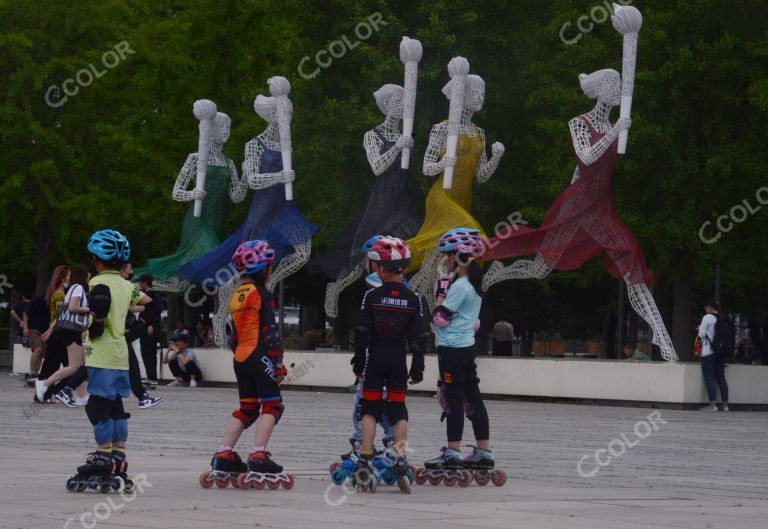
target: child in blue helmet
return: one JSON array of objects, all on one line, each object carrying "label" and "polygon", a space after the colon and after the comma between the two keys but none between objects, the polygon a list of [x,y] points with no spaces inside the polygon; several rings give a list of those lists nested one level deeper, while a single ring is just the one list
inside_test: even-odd
[{"label": "child in blue helmet", "polygon": [[[361,444],[362,437],[361,412],[361,404],[364,380],[358,376],[358,381],[352,417],[353,419],[354,431],[353,435],[349,438],[353,452],[359,451]],[[368,274],[365,279],[366,283],[370,289],[383,285],[378,275],[371,265],[368,254],[375,243],[384,236],[378,235],[374,235],[365,242],[361,248],[365,256],[364,261],[365,269]],[[385,449],[394,441],[394,434],[391,427],[384,417],[379,423],[384,432],[383,442]],[[342,455],[342,459],[348,459],[351,453]]]},{"label": "child in blue helmet", "polygon": [[101,230],[92,234],[88,241],[87,248],[92,257],[94,267],[97,273],[89,280],[91,320],[84,344],[85,363],[88,373],[90,397],[85,407],[87,415],[92,425],[97,446],[96,452],[89,454],[84,465],[77,468],[81,478],[96,475],[125,477],[126,469],[125,448],[128,434],[127,421],[129,414],[124,411],[122,399],[131,395],[128,357],[129,353],[125,338],[125,323],[129,308],[135,305],[147,305],[153,300],[119,274],[118,268],[130,258],[130,243],[120,232],[113,230]]}]

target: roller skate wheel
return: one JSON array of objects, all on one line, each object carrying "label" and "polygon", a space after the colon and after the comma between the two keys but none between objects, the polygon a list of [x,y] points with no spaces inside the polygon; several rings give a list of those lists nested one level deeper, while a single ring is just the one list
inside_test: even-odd
[{"label": "roller skate wheel", "polygon": [[287,490],[291,490],[294,486],[295,482],[295,478],[291,475],[286,475],[286,479],[284,479],[281,483],[282,487]]},{"label": "roller skate wheel", "polygon": [[116,492],[121,493],[125,490],[125,482],[123,478],[119,476],[113,476],[110,482],[110,486],[111,490]]},{"label": "roller skate wheel", "polygon": [[238,475],[234,475],[230,476],[229,481],[233,488],[240,488],[238,480],[239,480],[239,473]]},{"label": "roller skate wheel", "polygon": [[458,483],[460,487],[467,487],[471,484],[472,480],[472,473],[466,470],[462,470],[462,476],[458,479]]},{"label": "roller skate wheel", "polygon": [[79,483],[76,490],[77,492],[81,492],[85,491],[88,487],[87,485],[83,483]]},{"label": "roller skate wheel", "polygon": [[229,484],[229,478],[227,477],[218,477],[214,479],[216,485],[220,488],[227,488]]},{"label": "roller skate wheel", "polygon": [[75,477],[71,477],[67,480],[66,485],[66,490],[70,492],[76,492],[79,487],[78,481]]},{"label": "roller skate wheel", "polygon": [[492,481],[495,486],[500,487],[504,485],[507,481],[506,473],[502,470],[494,470],[491,476]]},{"label": "roller skate wheel", "polygon": [[407,494],[411,494],[411,483],[407,476],[400,476],[397,480],[398,486],[401,492]]},{"label": "roller skate wheel", "polygon": [[262,490],[267,486],[267,482],[262,479],[253,479],[250,483],[250,487],[257,490]]},{"label": "roller skate wheel", "polygon": [[477,473],[474,475],[474,479],[477,484],[481,486],[484,486],[488,484],[491,478],[491,476],[487,473]]},{"label": "roller skate wheel", "polygon": [[237,484],[237,488],[242,489],[240,490],[245,490],[249,488],[249,484],[247,480],[247,473],[243,473],[238,475],[236,479]]},{"label": "roller skate wheel", "polygon": [[415,482],[419,485],[424,485],[427,481],[427,473],[425,469],[422,468],[418,468],[414,473],[414,478]]},{"label": "roller skate wheel", "polygon": [[443,476],[441,475],[436,475],[428,474],[427,478],[430,484],[434,486],[436,486],[440,484],[443,480]]},{"label": "roller skate wheel", "polygon": [[329,473],[331,474],[335,473],[333,472],[338,469],[341,465],[341,463],[337,462],[335,462],[331,464],[329,468]]},{"label": "roller skate wheel", "polygon": [[368,488],[371,493],[375,493],[377,489],[378,483],[378,481],[377,476],[373,475],[372,474],[369,484]]},{"label": "roller skate wheel", "polygon": [[202,473],[199,477],[199,482],[202,487],[206,489],[210,489],[213,485],[214,483],[212,479],[210,477],[210,472],[207,472],[207,471]]},{"label": "roller skate wheel", "polygon": [[333,472],[331,476],[332,482],[336,485],[342,485],[347,477],[347,472],[340,468],[338,468]]},{"label": "roller skate wheel", "polygon": [[280,484],[279,481],[274,481],[270,479],[269,478],[266,482],[267,487],[271,490],[275,490],[279,488]]},{"label": "roller skate wheel", "polygon": [[98,489],[100,493],[104,494],[108,493],[111,489],[111,483],[107,482],[101,484]]},{"label": "roller skate wheel", "polygon": [[129,494],[132,493],[135,487],[134,483],[131,479],[127,478],[125,478],[125,485],[124,492]]},{"label": "roller skate wheel", "polygon": [[453,476],[445,476],[443,480],[444,485],[450,487],[454,486],[458,480],[457,477]]}]

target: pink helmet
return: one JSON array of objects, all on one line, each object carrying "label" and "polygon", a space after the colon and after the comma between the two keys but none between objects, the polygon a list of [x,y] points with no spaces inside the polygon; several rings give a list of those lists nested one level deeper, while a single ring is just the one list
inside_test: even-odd
[{"label": "pink helmet", "polygon": [[232,257],[232,261],[237,271],[247,275],[253,275],[261,272],[275,260],[275,252],[270,246],[268,242],[260,240],[254,240],[242,243],[237,249]]}]

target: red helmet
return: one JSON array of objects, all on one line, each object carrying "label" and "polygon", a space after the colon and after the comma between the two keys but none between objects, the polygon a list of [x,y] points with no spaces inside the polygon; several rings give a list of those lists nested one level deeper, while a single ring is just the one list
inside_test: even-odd
[{"label": "red helmet", "polygon": [[372,261],[377,263],[387,269],[395,271],[404,269],[409,263],[411,259],[411,255],[410,250],[405,242],[398,238],[389,236],[385,236],[375,242],[368,254],[368,258]]}]

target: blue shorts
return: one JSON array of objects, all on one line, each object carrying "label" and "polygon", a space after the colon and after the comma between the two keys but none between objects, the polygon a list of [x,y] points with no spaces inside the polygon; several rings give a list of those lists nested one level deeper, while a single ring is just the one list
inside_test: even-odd
[{"label": "blue shorts", "polygon": [[92,367],[87,367],[88,377],[88,392],[93,395],[104,398],[111,401],[119,397],[127,398],[131,395],[130,379],[128,370],[120,370]]}]

